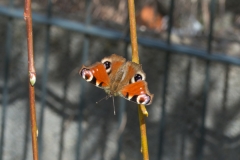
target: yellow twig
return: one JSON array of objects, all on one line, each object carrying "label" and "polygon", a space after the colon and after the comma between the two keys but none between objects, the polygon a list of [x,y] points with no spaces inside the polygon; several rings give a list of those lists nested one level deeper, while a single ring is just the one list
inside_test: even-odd
[{"label": "yellow twig", "polygon": [[139,105],[138,109],[139,119],[140,124],[141,140],[141,151],[143,155],[143,160],[149,160],[148,149],[147,136],[146,127],[145,118],[144,114],[143,114],[141,109],[143,105]]},{"label": "yellow twig", "polygon": [[24,14],[24,18],[26,22],[27,35],[28,53],[28,64],[29,82],[29,93],[30,111],[31,128],[32,138],[32,142],[33,158],[34,160],[38,160],[38,150],[37,135],[38,133],[36,121],[35,102],[35,92],[34,85],[36,81],[36,74],[34,64],[33,44],[32,29],[32,23],[31,4],[31,0],[25,0],[25,7]]},{"label": "yellow twig", "polygon": [[132,48],[132,61],[136,63],[139,63],[138,49],[137,38],[136,27],[135,12],[134,0],[128,0],[129,15],[130,27],[131,44]]},{"label": "yellow twig", "polygon": [[[134,0],[128,0],[129,15],[130,27],[131,44],[132,48],[132,61],[136,63],[139,63],[138,49],[137,38],[136,28],[135,11]],[[141,140],[141,149],[143,156],[143,160],[147,160],[149,159],[148,148],[147,137],[146,128],[145,117],[143,116],[148,116],[148,113],[144,105],[139,105],[138,108],[139,120],[140,124]]]}]

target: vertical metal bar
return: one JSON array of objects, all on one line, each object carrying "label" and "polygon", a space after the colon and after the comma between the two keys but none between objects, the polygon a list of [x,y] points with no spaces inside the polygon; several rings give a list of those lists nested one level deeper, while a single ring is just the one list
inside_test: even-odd
[{"label": "vertical metal bar", "polygon": [[[85,84],[84,86],[83,81],[81,81],[80,84],[81,88],[79,98],[80,99],[79,106],[78,123],[78,134],[76,146],[76,160],[79,160],[80,159],[81,151],[80,153],[81,149],[81,145],[82,129],[82,119],[85,102],[84,93],[83,93],[85,89]],[[83,54],[82,63],[83,65],[83,61],[87,61],[88,53],[89,40],[84,40]]]},{"label": "vertical metal bar", "polygon": [[[4,80],[3,91],[2,96],[3,94],[2,106],[1,123],[1,131],[0,148],[0,160],[3,160],[4,153],[3,149],[4,151],[5,139],[4,141],[5,134],[6,118],[7,114],[8,96],[8,87],[9,71],[10,59],[11,55],[12,37],[12,28],[13,24],[12,18],[9,18],[7,24],[7,28],[5,52],[4,69]],[[13,0],[9,0],[9,6],[12,7],[13,5]]]},{"label": "vertical metal bar", "polygon": [[168,26],[169,26],[167,30],[167,34],[168,32],[167,37],[167,44],[170,45],[171,45],[171,35],[173,23],[173,16],[174,8],[175,0],[171,0],[170,4],[170,8],[169,11],[170,9],[169,19]]},{"label": "vertical metal bar", "polygon": [[[183,112],[185,112],[187,110],[189,102],[190,90],[190,82],[192,66],[192,60],[189,56],[188,63],[186,73],[185,85],[184,100],[185,101],[182,110],[183,108]],[[180,134],[181,139],[180,150],[180,158],[178,159],[183,160],[185,159],[185,154],[186,144],[185,146],[186,140],[185,141],[186,137],[187,132],[186,134],[186,132],[187,128],[186,123],[183,123],[182,125],[181,132],[181,136]]]},{"label": "vertical metal bar", "polygon": [[3,94],[2,108],[1,123],[1,134],[0,151],[0,160],[4,159],[3,158],[3,152],[5,141],[4,142],[5,132],[6,118],[7,114],[8,96],[8,86],[9,72],[10,58],[11,54],[12,36],[12,19],[9,19],[7,23],[7,30],[6,47],[4,65],[4,77]]},{"label": "vertical metal bar", "polygon": [[225,73],[224,88],[223,93],[222,108],[223,116],[225,116],[227,115],[223,113],[225,113],[227,108],[225,107],[227,107],[228,95],[228,91],[229,85],[228,87],[229,80],[229,76],[230,68],[229,64],[226,64],[225,69]]},{"label": "vertical metal bar", "polygon": [[208,100],[208,96],[209,80],[209,68],[210,64],[209,61],[206,61],[205,72],[204,91],[203,89],[203,106],[201,115],[201,119],[200,134],[201,134],[198,145],[197,155],[197,159],[199,160],[203,159],[203,147],[205,142],[204,137],[205,139],[205,124],[206,112],[206,108]]},{"label": "vertical metal bar", "polygon": [[[65,123],[66,117],[65,113],[66,109],[67,93],[68,86],[69,82],[69,78],[66,78],[64,81],[64,87],[63,91],[64,95],[63,94],[62,110],[61,109],[62,114],[61,129],[60,133],[59,150],[59,155],[58,160],[62,160],[63,158],[64,148],[64,144],[65,128]],[[66,54],[67,54],[67,58],[69,58],[69,54],[70,48],[69,49],[70,36],[68,31],[67,33],[67,42],[68,46]],[[64,76],[65,74],[67,75],[66,70]]]},{"label": "vertical metal bar", "polygon": [[[43,159],[42,158],[43,150],[43,138],[44,120],[44,112],[46,104],[47,90],[48,71],[48,63],[50,48],[50,25],[47,25],[46,28],[46,38],[44,59],[43,74],[41,93],[41,106],[39,124],[39,138],[38,136],[39,144],[39,160]],[[51,0],[48,0],[47,15],[48,18],[51,18],[52,12],[52,4]]]},{"label": "vertical metal bar", "polygon": [[[119,130],[122,128],[120,128],[122,124],[124,119],[123,119],[125,115],[126,105],[126,100],[122,98],[120,100],[119,114],[117,115],[119,115],[118,120],[118,128]],[[116,156],[115,160],[120,160],[120,156],[122,148],[122,133],[120,133],[117,144],[118,144]],[[125,57],[127,57],[128,53],[127,54],[128,50],[127,51],[129,43],[127,42],[125,42],[124,53],[125,53]],[[128,34],[125,36],[129,36],[129,31],[128,29]]]},{"label": "vertical metal bar", "polygon": [[[168,83],[169,63],[170,65],[170,52],[166,52],[165,63],[164,68],[165,66],[165,70],[163,82],[162,102],[161,122],[160,123],[159,140],[158,152],[157,159],[160,160],[162,159],[163,155],[164,137],[165,128],[166,120],[166,99]],[[174,6],[175,0],[171,0],[170,5],[170,12],[169,16],[168,29],[167,44],[170,45],[171,45],[171,34],[173,22],[173,18]]]},{"label": "vertical metal bar", "polygon": [[209,32],[207,44],[207,50],[208,54],[211,54],[212,50],[212,47],[213,33],[214,17],[215,15],[215,8],[216,0],[211,0],[210,9],[210,21]]},{"label": "vertical metal bar", "polygon": [[[121,125],[122,125],[125,112],[126,104],[126,100],[124,99],[120,99],[120,103],[119,112],[118,116],[119,114],[118,121],[118,129],[120,130]],[[118,138],[117,145],[117,151],[115,160],[120,160],[120,156],[122,148],[122,134],[121,132]]]},{"label": "vertical metal bar", "polygon": [[[79,160],[81,155],[81,146],[82,128],[82,119],[85,102],[84,94],[83,93],[85,89],[85,85],[81,82],[83,82],[82,80],[80,83],[81,88],[79,96],[79,101],[80,99],[79,106],[78,123],[78,135],[76,143],[76,160]],[[84,38],[83,47],[83,51],[81,63],[82,64],[87,61],[89,52],[89,39],[87,35],[85,35]],[[85,1],[86,5],[86,14],[85,25],[89,25],[91,22],[91,18],[92,4],[92,0],[87,0]]]},{"label": "vertical metal bar", "polygon": [[[203,100],[203,107],[201,115],[201,123],[200,132],[201,136],[200,136],[198,148],[197,153],[197,158],[198,160],[202,160],[203,158],[203,149],[205,141],[205,126],[206,112],[208,100],[209,81],[210,79],[210,61],[208,60],[206,61],[205,72],[205,79],[204,83]],[[215,0],[211,0],[210,7],[210,19],[209,34],[207,44],[207,53],[210,54],[211,54],[212,48],[213,32],[214,17],[215,7]]]}]

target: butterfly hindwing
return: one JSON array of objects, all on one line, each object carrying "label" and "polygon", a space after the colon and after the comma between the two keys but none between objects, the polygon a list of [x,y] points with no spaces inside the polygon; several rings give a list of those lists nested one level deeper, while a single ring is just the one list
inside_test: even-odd
[{"label": "butterfly hindwing", "polygon": [[147,105],[151,104],[152,102],[153,95],[151,94],[150,93],[147,86],[147,82],[142,80],[141,80],[134,83],[132,83],[123,87],[120,91],[120,95],[128,100],[135,102],[135,103]]},{"label": "butterfly hindwing", "polygon": [[145,82],[146,77],[141,65],[130,61],[127,61],[124,67],[125,72],[124,77],[123,75],[119,88],[119,92],[118,90],[119,95],[129,100],[139,104],[144,104],[148,105],[151,104],[153,96],[149,91],[148,88],[146,80]]}]

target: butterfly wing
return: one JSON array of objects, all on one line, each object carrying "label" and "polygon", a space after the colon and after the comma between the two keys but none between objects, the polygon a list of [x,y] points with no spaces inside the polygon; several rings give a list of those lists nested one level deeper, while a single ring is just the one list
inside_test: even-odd
[{"label": "butterfly wing", "polygon": [[127,60],[121,56],[115,55],[117,54],[112,54],[111,56],[103,58],[101,61],[105,66],[106,70],[106,71],[108,74],[111,81],[111,83],[115,80],[119,72],[119,68],[120,70],[121,68],[125,62]]},{"label": "butterfly wing", "polygon": [[148,89],[147,82],[142,80],[141,80],[134,83],[132,83],[123,87],[120,91],[119,95],[125,98],[130,101],[132,101],[139,104],[150,105],[152,103],[153,95],[152,93],[151,95]]},{"label": "butterfly wing", "polygon": [[79,70],[79,74],[80,74],[82,78],[100,88],[105,88],[109,87],[110,83],[110,80],[105,68],[104,64],[98,62],[94,64],[88,67],[87,67],[83,65],[81,69]]},{"label": "butterfly wing", "polygon": [[118,89],[118,94],[126,99],[134,102],[139,104],[143,104],[147,105],[151,104],[153,96],[149,91],[148,88],[146,80],[145,82],[146,77],[145,73],[144,73],[140,64],[137,64],[133,62],[128,61],[124,66],[125,73],[123,76]]},{"label": "butterfly wing", "polygon": [[115,80],[112,80],[115,78],[118,71],[120,67],[124,64],[126,60],[122,57],[115,54],[112,54],[111,56],[103,58],[101,61],[102,62],[98,62],[88,67],[84,66],[79,70],[79,74],[80,74],[82,78],[100,88],[102,88],[106,90],[106,91],[111,90],[110,87],[111,83]]}]

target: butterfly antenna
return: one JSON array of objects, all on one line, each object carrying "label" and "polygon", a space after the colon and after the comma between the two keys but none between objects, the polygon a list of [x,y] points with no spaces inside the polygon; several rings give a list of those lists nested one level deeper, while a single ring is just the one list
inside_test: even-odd
[{"label": "butterfly antenna", "polygon": [[110,98],[109,97],[109,95],[105,96],[107,97],[104,97],[95,103],[97,104],[103,100],[106,99]]},{"label": "butterfly antenna", "polygon": [[116,115],[115,108],[114,96],[112,96],[113,102],[114,114],[115,115]]}]

